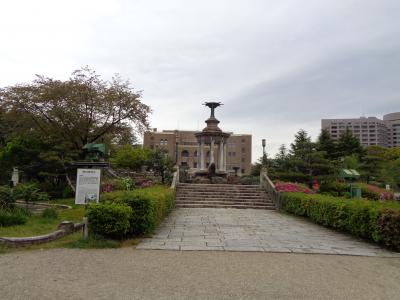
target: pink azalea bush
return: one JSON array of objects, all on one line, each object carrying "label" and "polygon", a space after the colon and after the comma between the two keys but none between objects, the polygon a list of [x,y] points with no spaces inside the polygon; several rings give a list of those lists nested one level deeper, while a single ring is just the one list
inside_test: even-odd
[{"label": "pink azalea bush", "polygon": [[393,200],[394,196],[394,195],[392,191],[388,191],[377,186],[371,184],[367,184],[363,183],[364,184],[360,184],[362,191],[363,196],[376,200]]},{"label": "pink azalea bush", "polygon": [[301,184],[298,183],[282,182],[279,181],[275,183],[275,189],[280,192],[298,192],[308,194],[313,194],[316,193],[305,186]]}]

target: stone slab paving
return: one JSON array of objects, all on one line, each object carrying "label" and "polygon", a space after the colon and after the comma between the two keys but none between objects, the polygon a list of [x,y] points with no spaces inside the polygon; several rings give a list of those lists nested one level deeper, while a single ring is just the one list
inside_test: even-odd
[{"label": "stone slab paving", "polygon": [[348,235],[337,232],[312,223],[304,219],[273,211],[254,209],[245,209],[187,208],[180,208],[174,210],[151,238],[146,238],[138,245],[137,249],[193,250],[226,251],[245,251],[268,252],[302,253],[337,254],[367,256],[400,257],[400,253],[391,252],[371,243],[356,239]]}]

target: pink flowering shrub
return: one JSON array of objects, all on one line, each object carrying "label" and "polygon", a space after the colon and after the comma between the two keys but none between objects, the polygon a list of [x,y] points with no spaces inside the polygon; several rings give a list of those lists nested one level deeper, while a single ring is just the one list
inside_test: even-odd
[{"label": "pink flowering shrub", "polygon": [[316,193],[305,186],[301,184],[296,183],[284,182],[279,182],[279,181],[275,183],[275,189],[280,192],[298,192],[308,194],[313,194]]},{"label": "pink flowering shrub", "polygon": [[376,200],[393,200],[394,197],[393,192],[389,191],[386,190],[374,185],[368,184],[363,184],[360,184],[361,190],[362,188],[362,193],[363,197],[364,197]]},{"label": "pink flowering shrub", "polygon": [[150,180],[145,180],[141,182],[140,185],[141,188],[147,188],[152,186],[153,184],[154,183]]}]

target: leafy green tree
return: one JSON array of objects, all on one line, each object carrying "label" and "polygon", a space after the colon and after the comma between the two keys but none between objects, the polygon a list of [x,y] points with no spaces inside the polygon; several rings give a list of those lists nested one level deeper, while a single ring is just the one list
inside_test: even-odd
[{"label": "leafy green tree", "polygon": [[128,81],[123,81],[119,76],[115,76],[110,82],[103,81],[96,73],[88,68],[83,68],[74,72],[69,80],[65,81],[56,80],[39,75],[31,84],[20,84],[0,89],[0,105],[3,111],[27,114],[32,119],[36,129],[46,136],[59,137],[71,143],[75,148],[80,150],[85,144],[98,141],[108,134],[115,135],[127,129],[140,131],[148,127],[148,115],[151,109],[141,102],[141,95],[133,90]]},{"label": "leafy green tree", "polygon": [[341,157],[349,156],[355,154],[361,156],[365,153],[360,143],[359,139],[354,136],[349,128],[346,128],[346,129],[339,137],[337,145],[338,155]]},{"label": "leafy green tree", "polygon": [[316,148],[318,151],[322,151],[326,153],[326,157],[329,159],[333,159],[336,158],[337,154],[337,146],[335,142],[331,137],[330,132],[326,129],[322,129],[320,134],[316,143]]},{"label": "leafy green tree", "polygon": [[354,154],[352,155],[350,155],[343,158],[343,168],[348,169],[353,169],[358,170],[360,166],[358,156]]},{"label": "leafy green tree", "polygon": [[289,153],[289,158],[288,162],[289,168],[294,174],[292,175],[297,175],[299,179],[302,178],[304,182],[312,179],[316,177],[322,178],[327,176],[331,176],[333,171],[333,167],[329,160],[325,158],[325,152],[317,150],[316,143],[311,142],[311,139],[308,135],[306,131],[300,130],[295,136],[295,141],[291,145],[291,149]]},{"label": "leafy green tree", "polygon": [[126,168],[134,170],[140,170],[142,166],[147,165],[150,159],[151,159],[152,151],[149,149],[142,148],[141,146],[132,146],[127,144],[119,148],[116,153],[115,157],[111,158],[112,166],[119,168]]},{"label": "leafy green tree", "polygon": [[157,149],[155,150],[150,152],[150,155],[148,160],[147,163],[154,171],[160,175],[162,179],[162,183],[166,183],[166,178],[171,177],[173,170],[174,164],[172,160],[167,154],[166,150],[162,149]]}]

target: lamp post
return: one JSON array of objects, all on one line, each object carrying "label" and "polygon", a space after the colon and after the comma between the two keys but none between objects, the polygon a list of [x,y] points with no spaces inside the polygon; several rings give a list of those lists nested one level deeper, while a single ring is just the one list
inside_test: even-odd
[{"label": "lamp post", "polygon": [[266,145],[266,139],[262,139],[263,155],[262,159],[262,163],[263,167],[266,167],[267,161],[267,157],[265,149]]}]

